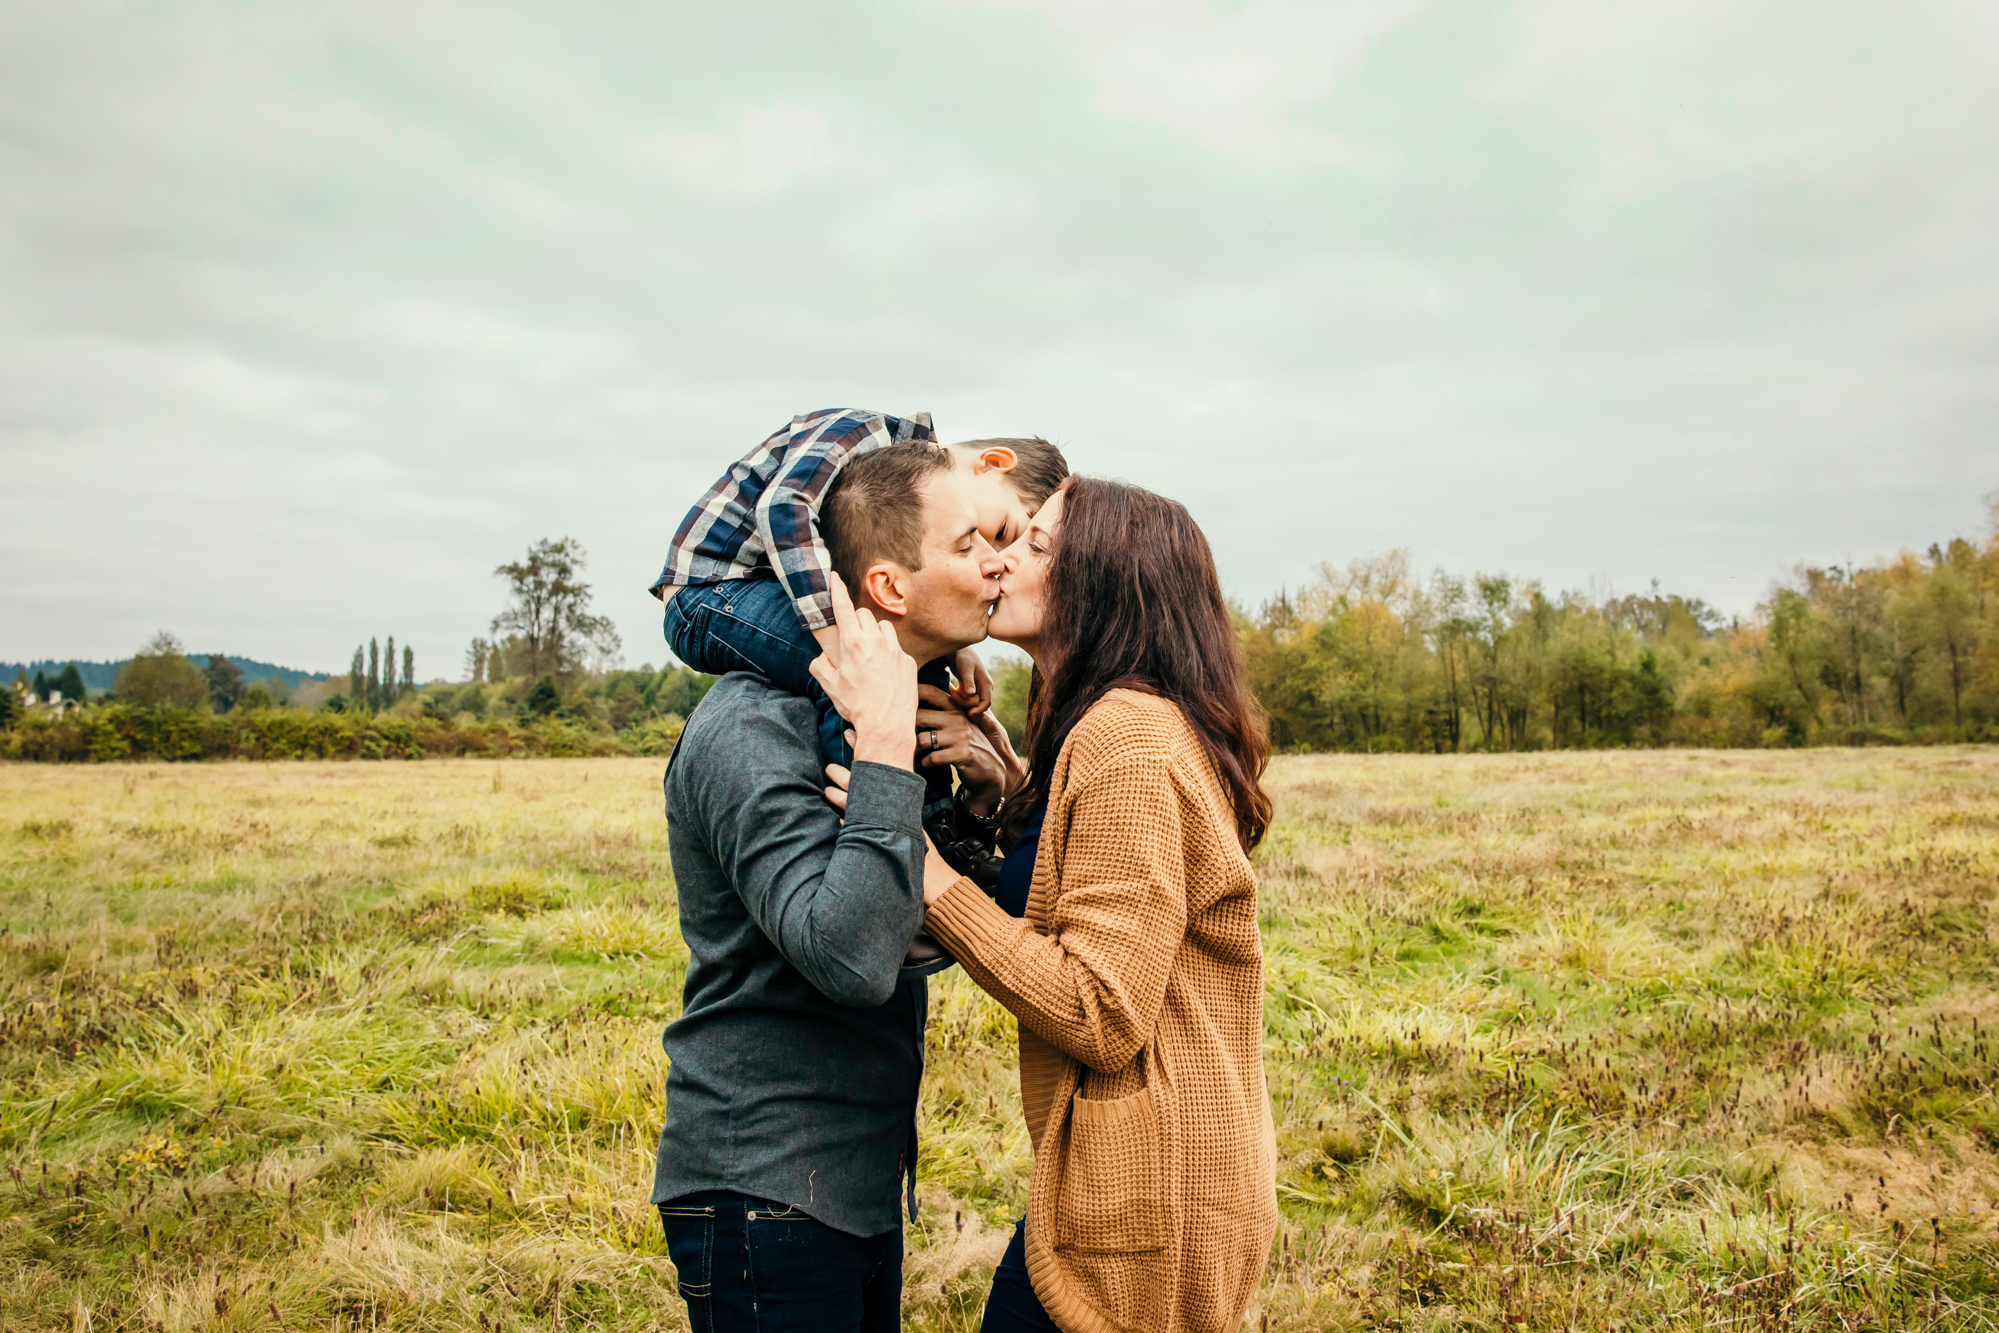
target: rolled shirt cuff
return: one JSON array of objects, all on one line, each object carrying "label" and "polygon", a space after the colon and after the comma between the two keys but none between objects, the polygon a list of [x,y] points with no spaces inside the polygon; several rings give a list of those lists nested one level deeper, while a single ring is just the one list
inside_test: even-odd
[{"label": "rolled shirt cuff", "polygon": [[890,829],[919,839],[923,836],[922,809],[926,787],[924,779],[913,771],[868,761],[854,763],[850,771],[846,823]]}]

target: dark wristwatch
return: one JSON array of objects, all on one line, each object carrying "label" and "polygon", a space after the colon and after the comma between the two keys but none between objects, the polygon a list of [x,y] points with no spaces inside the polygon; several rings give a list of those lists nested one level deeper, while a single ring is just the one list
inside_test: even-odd
[{"label": "dark wristwatch", "polygon": [[925,828],[942,857],[951,868],[969,877],[983,890],[990,894],[998,880],[1002,861],[993,853],[999,827],[997,818],[977,815],[958,802],[949,813],[940,815],[926,824]]},{"label": "dark wristwatch", "polygon": [[996,806],[993,815],[980,815],[965,804],[961,796],[955,809],[955,816],[961,827],[976,833],[996,845],[1001,831],[1001,806]]}]

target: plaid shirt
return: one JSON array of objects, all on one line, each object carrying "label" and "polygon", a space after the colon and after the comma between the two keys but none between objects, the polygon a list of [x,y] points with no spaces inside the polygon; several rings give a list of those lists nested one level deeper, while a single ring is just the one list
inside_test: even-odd
[{"label": "plaid shirt", "polygon": [[807,630],[833,625],[830,589],[831,557],[818,532],[817,514],[828,488],[847,459],[892,443],[936,439],[928,412],[905,419],[856,409],[828,409],[799,416],[729,468],[680,523],[662,573],[650,590],[659,596],[663,587],[713,583],[755,576],[759,570],[773,570],[783,581]]}]

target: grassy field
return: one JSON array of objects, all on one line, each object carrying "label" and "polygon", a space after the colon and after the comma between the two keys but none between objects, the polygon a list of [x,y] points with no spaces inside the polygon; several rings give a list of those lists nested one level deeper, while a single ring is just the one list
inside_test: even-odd
[{"label": "grassy field", "polygon": [[[1284,758],[1272,771],[1281,817],[1261,856],[1269,979],[1267,1065],[1278,1122],[1284,1227],[1250,1328],[1985,1329],[1999,1325],[1999,985],[1999,750]],[[680,1328],[684,1322],[646,1195],[661,1108],[659,1030],[675,1010],[683,967],[653,759],[489,762],[0,768],[0,1323],[7,1329]],[[1012,1021],[954,972],[935,984],[924,1104],[923,1220],[909,1233],[907,1326],[970,1330],[1007,1228],[1023,1204],[1028,1162],[1012,1074]]]}]

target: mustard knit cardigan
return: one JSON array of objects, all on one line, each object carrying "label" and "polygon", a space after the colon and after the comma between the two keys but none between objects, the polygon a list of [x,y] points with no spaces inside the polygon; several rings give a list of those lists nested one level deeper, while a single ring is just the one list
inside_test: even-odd
[{"label": "mustard knit cardigan", "polygon": [[1262,1062],[1262,973],[1255,881],[1222,789],[1189,724],[1174,704],[1136,691],[1109,692],[1075,727],[1057,759],[1025,920],[1009,917],[967,878],[952,886],[928,911],[927,927],[976,981],[1019,1019],[1021,1093],[1034,1151],[1026,1230],[1026,1261],[1034,1290],[1064,1333],[1236,1330],[1258,1285],[1276,1226],[1274,1134]]}]

